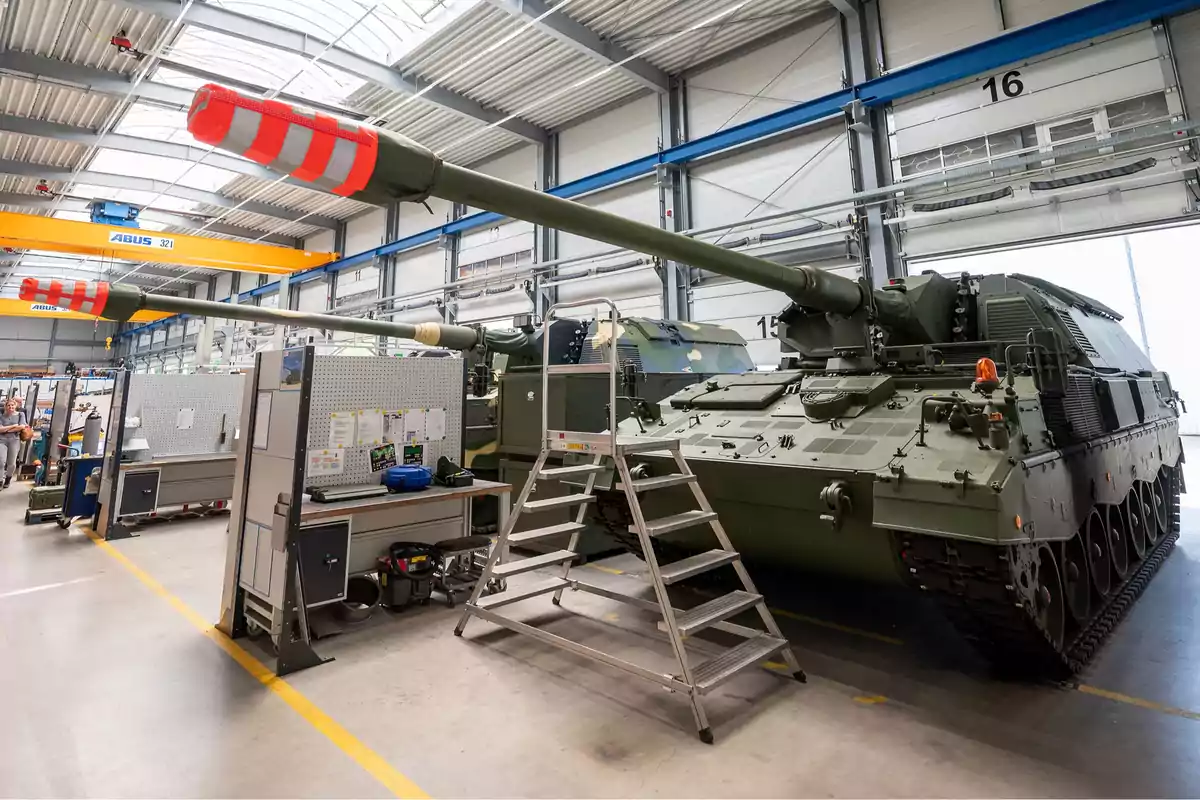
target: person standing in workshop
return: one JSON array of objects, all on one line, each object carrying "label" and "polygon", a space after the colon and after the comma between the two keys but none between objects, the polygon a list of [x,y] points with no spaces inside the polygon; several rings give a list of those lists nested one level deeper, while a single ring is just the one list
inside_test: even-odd
[{"label": "person standing in workshop", "polygon": [[17,399],[8,397],[0,414],[0,463],[3,463],[4,473],[3,483],[0,488],[8,488],[16,467],[16,463],[21,441],[21,433],[27,429],[27,422],[24,412],[19,409]]}]

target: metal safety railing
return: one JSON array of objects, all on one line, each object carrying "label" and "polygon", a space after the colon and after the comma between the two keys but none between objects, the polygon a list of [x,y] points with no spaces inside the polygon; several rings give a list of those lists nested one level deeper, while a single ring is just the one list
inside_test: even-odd
[{"label": "metal safety railing", "polygon": [[[617,435],[617,408],[616,404],[618,361],[618,309],[611,299],[602,297],[554,304],[545,313],[542,323],[542,391],[541,404],[542,436],[542,451],[551,449],[551,433],[549,423],[549,382],[551,374],[609,373],[609,379],[609,453],[616,453]],[[604,306],[609,307],[610,342],[608,364],[592,364],[551,365],[549,361],[550,353],[550,328],[557,312],[565,309]],[[597,313],[597,326],[602,324]]]}]

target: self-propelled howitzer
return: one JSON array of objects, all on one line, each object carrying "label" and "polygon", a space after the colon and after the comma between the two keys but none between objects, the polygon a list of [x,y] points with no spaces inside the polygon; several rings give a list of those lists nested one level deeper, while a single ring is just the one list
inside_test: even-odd
[{"label": "self-propelled howitzer", "polygon": [[[1080,668],[1141,591],[1176,541],[1182,477],[1177,398],[1166,374],[1156,370],[1121,327],[1118,313],[1083,295],[1028,276],[912,276],[880,289],[809,267],[789,268],[448,164],[426,148],[397,134],[266,103],[212,85],[197,92],[188,127],[201,140],[314,183],[335,193],[369,202],[439,198],[565,231],[783,292],[792,302],[779,316],[784,370],[710,378],[670,397],[621,429],[628,435],[675,436],[740,553],[788,565],[861,579],[898,580],[932,595],[963,634],[993,661],[1018,671],[1059,674]],[[628,540],[624,506],[616,495],[600,506],[615,534]],[[671,489],[648,495],[643,508],[653,518],[672,513]],[[647,453],[638,470],[652,475],[666,460]]]}]

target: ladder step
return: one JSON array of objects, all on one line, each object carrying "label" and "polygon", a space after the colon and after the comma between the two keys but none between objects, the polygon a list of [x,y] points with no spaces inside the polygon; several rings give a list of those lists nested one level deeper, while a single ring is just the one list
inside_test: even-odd
[{"label": "ladder step", "polygon": [[659,451],[663,450],[670,451],[679,451],[680,440],[676,438],[669,439],[661,438],[629,436],[618,436],[617,447],[619,453],[624,454]]},{"label": "ladder step", "polygon": [[[693,634],[751,608],[762,600],[761,595],[738,590],[716,598],[679,614],[675,619],[681,635],[688,636]],[[660,630],[666,630],[665,622],[660,621],[658,626]]]},{"label": "ladder step", "polygon": [[478,607],[488,609],[495,608],[570,587],[570,583],[564,579],[555,577],[535,583],[527,584],[499,593],[481,597],[476,603]]},{"label": "ladder step", "polygon": [[595,502],[595,496],[578,493],[573,493],[568,495],[527,502],[518,510],[522,512],[533,512],[564,508],[586,503]]},{"label": "ladder step", "polygon": [[543,567],[556,565],[575,559],[577,554],[569,550],[562,550],[496,565],[493,569],[492,574],[498,577],[505,577],[535,570]]},{"label": "ladder step", "polygon": [[[656,536],[672,531],[707,523],[717,518],[717,513],[698,510],[693,510],[671,516],[652,520],[646,521],[647,533],[651,536]],[[637,533],[636,526],[629,526],[629,532]]]},{"label": "ladder step", "polygon": [[[632,482],[633,490],[638,493],[692,483],[696,482],[697,478],[694,474],[672,474],[661,476],[636,479]],[[619,484],[617,488],[623,489],[623,484]]]},{"label": "ladder step", "polygon": [[508,540],[509,544],[517,544],[536,540],[547,537],[564,534],[571,534],[577,531],[582,531],[587,525],[574,522],[568,522],[551,526],[527,530],[510,534]]},{"label": "ladder step", "polygon": [[694,683],[701,694],[706,694],[739,672],[772,656],[787,647],[787,641],[767,634],[763,634],[745,641],[739,645],[716,656],[701,664],[693,670]]},{"label": "ladder step", "polygon": [[737,552],[715,549],[660,566],[660,574],[665,584],[670,585],[691,577],[737,561],[740,557]]},{"label": "ladder step", "polygon": [[545,469],[541,470],[538,475],[538,480],[559,480],[602,473],[611,468],[601,465],[578,465]]},{"label": "ladder step", "polygon": [[548,374],[612,374],[613,370],[612,365],[607,363],[587,363],[585,364],[553,364],[548,366],[547,370]]}]

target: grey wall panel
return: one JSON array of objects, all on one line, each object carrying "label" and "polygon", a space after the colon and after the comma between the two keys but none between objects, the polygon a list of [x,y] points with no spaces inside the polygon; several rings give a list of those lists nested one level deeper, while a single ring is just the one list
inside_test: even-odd
[{"label": "grey wall panel", "polygon": [[1001,0],[1007,27],[1011,29],[1026,26],[1068,13],[1092,4],[1096,0]]},{"label": "grey wall panel", "polygon": [[789,106],[840,89],[844,65],[837,21],[832,14],[814,19],[813,24],[782,40],[690,77],[687,82],[689,133],[692,138],[703,136],[761,117]]},{"label": "grey wall panel", "polygon": [[50,341],[42,341],[0,339],[0,361],[26,361],[32,359],[47,359],[50,354]]},{"label": "grey wall panel", "polygon": [[974,44],[993,37],[1001,32],[1000,21],[994,0],[880,0],[882,32],[886,53],[886,68],[893,69]]},{"label": "grey wall panel", "polygon": [[6,339],[49,340],[54,326],[54,320],[47,319],[15,318],[5,318],[0,321],[0,336]]}]

